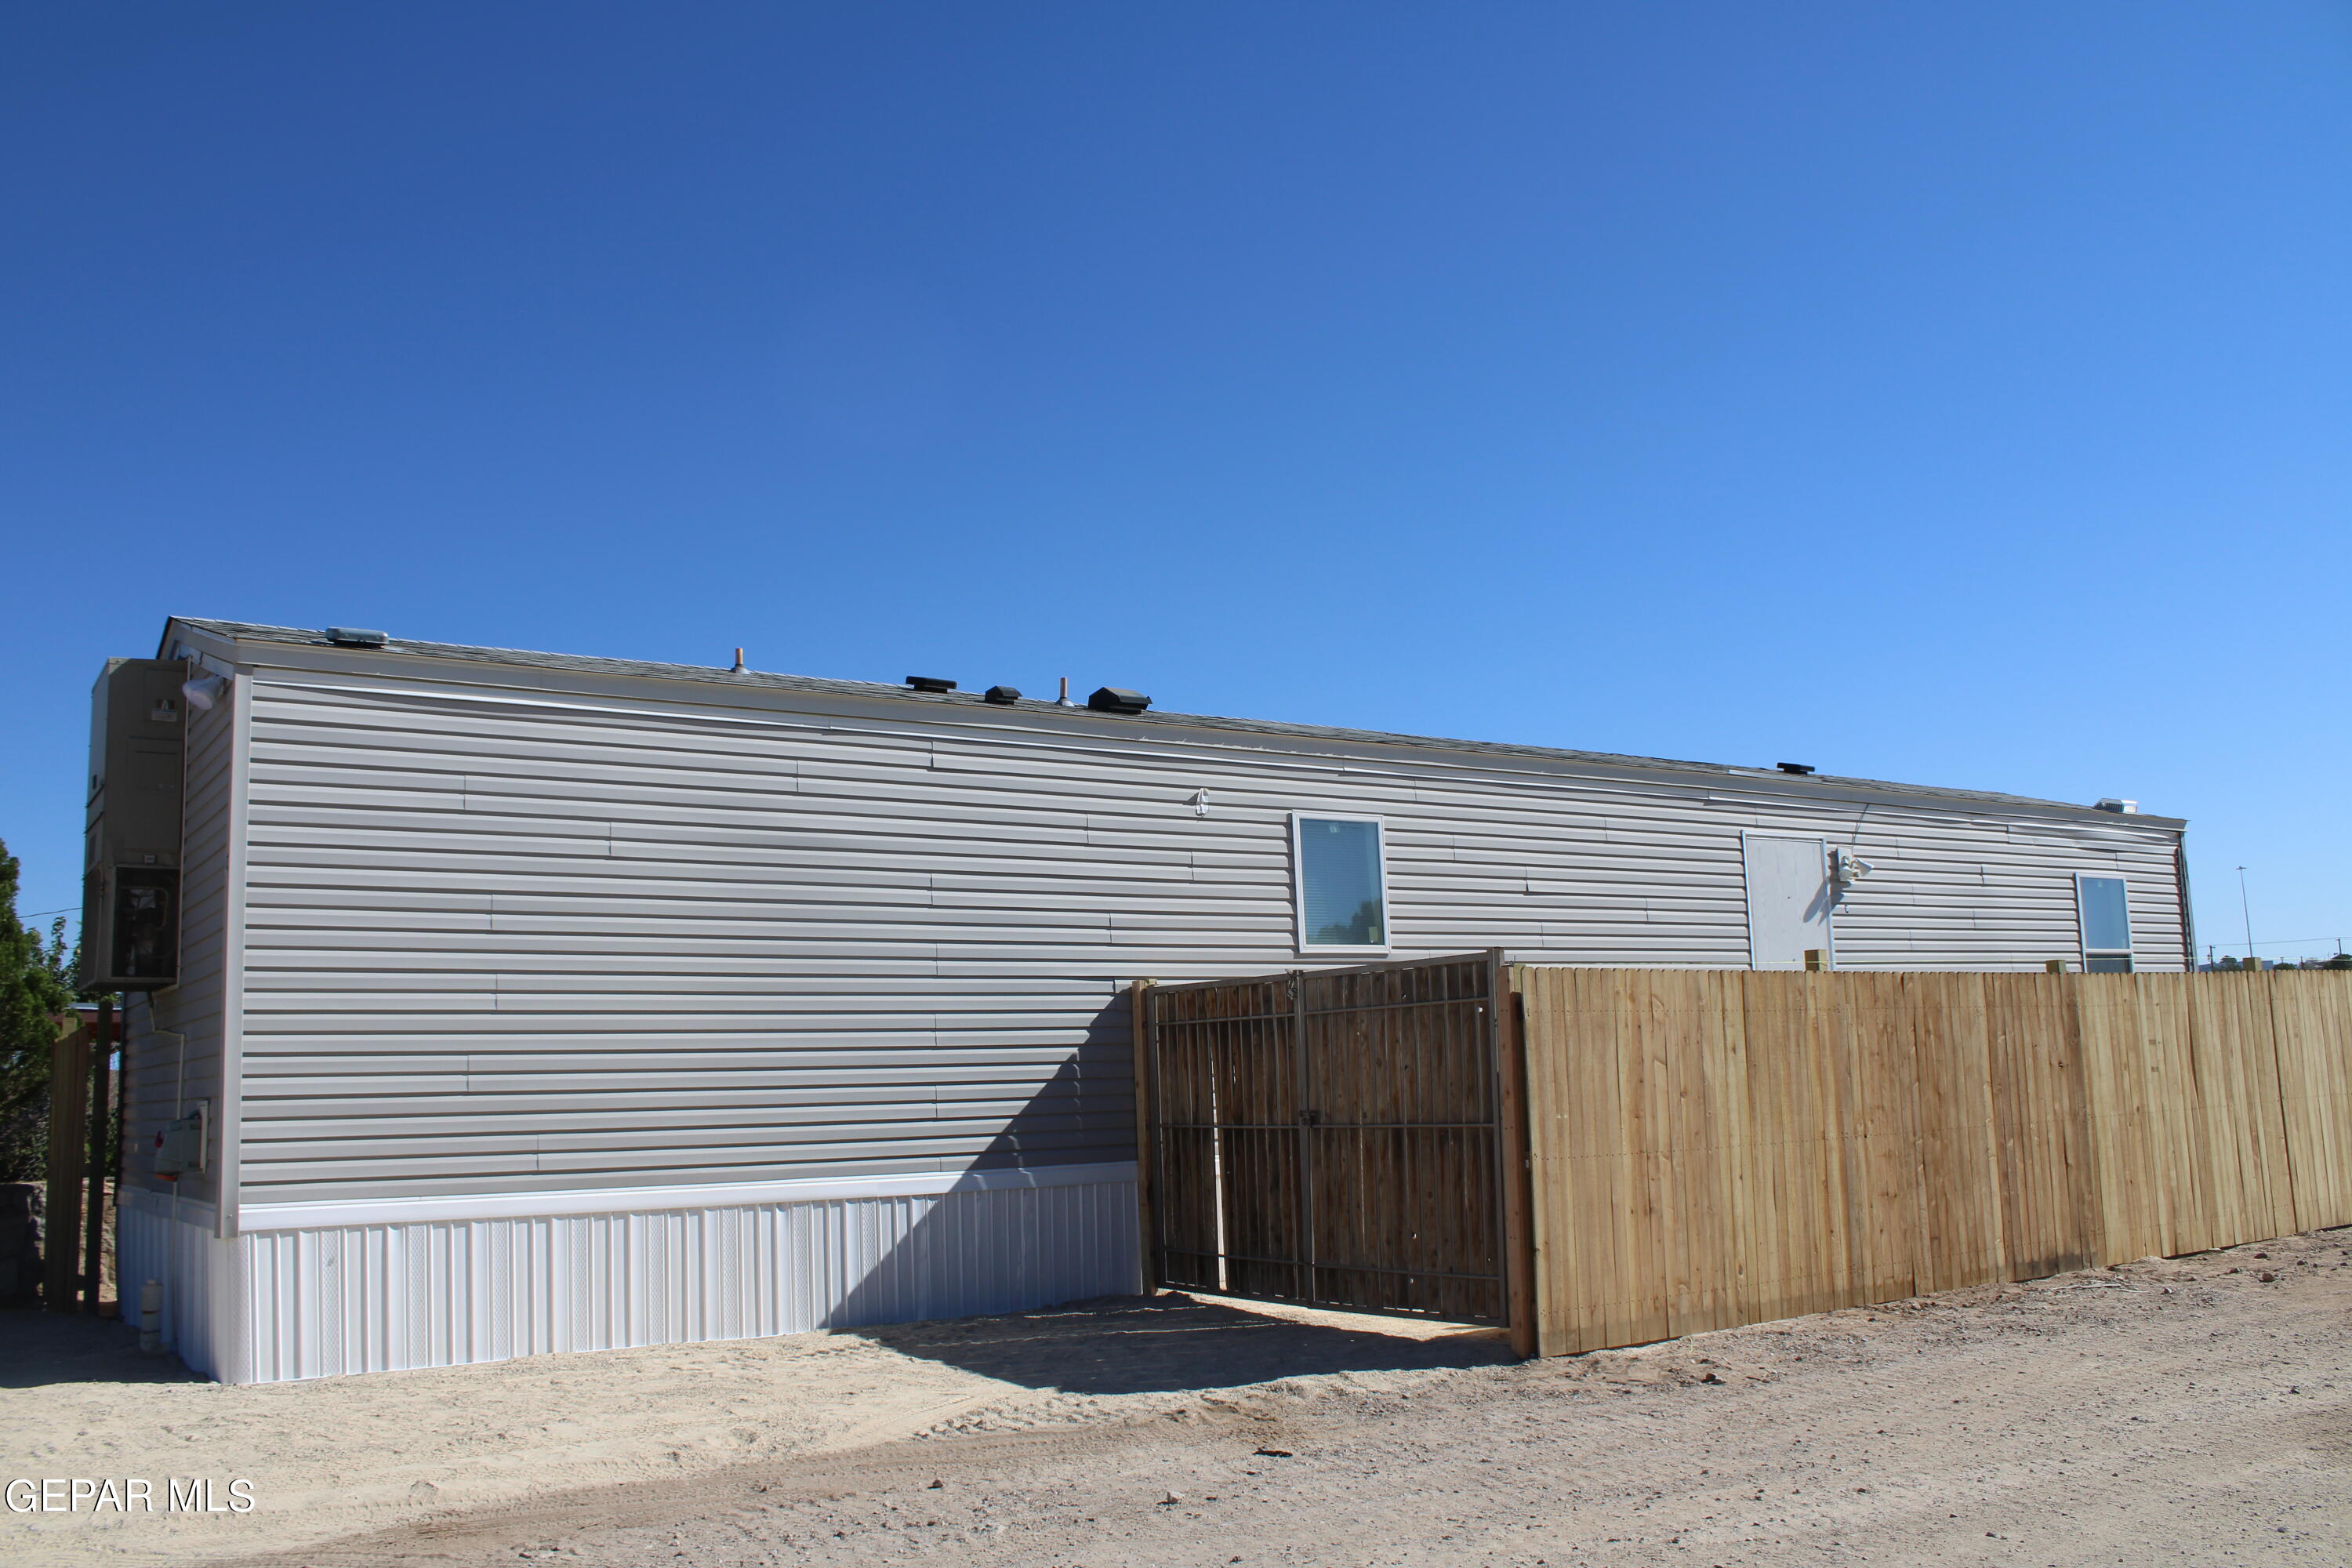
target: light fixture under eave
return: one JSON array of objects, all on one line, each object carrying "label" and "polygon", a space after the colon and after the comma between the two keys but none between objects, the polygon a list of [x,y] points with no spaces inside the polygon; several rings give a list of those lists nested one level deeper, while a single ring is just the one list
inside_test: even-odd
[{"label": "light fixture under eave", "polygon": [[230,683],[226,677],[207,671],[193,677],[184,682],[181,690],[192,709],[205,710],[213,709],[227,690]]}]

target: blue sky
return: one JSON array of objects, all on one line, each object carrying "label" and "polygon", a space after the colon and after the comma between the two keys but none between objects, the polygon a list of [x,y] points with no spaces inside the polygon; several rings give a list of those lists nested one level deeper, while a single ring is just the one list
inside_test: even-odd
[{"label": "blue sky", "polygon": [[857,677],[1139,686],[1169,708],[1822,770],[2084,800],[2118,794],[2189,818],[2200,939],[2242,945],[2235,867],[2247,867],[2257,942],[2352,935],[2346,643],[2352,440],[2352,11],[2337,4],[1416,5],[27,4],[0,11],[0,517],[9,573],[0,833],[26,863],[28,912],[75,901],[87,686],[107,654],[148,655],[169,612],[585,652]]}]

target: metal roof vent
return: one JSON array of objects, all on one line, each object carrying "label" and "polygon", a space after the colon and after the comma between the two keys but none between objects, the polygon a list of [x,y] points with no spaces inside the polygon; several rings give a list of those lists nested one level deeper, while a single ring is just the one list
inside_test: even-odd
[{"label": "metal roof vent", "polygon": [[1022,695],[1018,689],[1006,685],[997,685],[990,687],[983,694],[984,700],[993,704],[1009,705],[1019,702]]},{"label": "metal roof vent", "polygon": [[2136,815],[2139,813],[2139,803],[2136,800],[2109,797],[2095,802],[2095,809],[2124,815]]},{"label": "metal roof vent", "polygon": [[341,627],[329,627],[325,633],[328,642],[338,646],[369,647],[383,647],[387,642],[387,635],[380,630]]},{"label": "metal roof vent", "polygon": [[957,689],[957,681],[948,679],[910,675],[905,678],[905,684],[911,689],[920,691],[938,693],[951,692]]},{"label": "metal roof vent", "polygon": [[1815,771],[1814,765],[1783,762],[1776,764],[1777,770],[1789,774],[1801,776],[1812,774]]},{"label": "metal roof vent", "polygon": [[1097,689],[1087,699],[1087,706],[1091,710],[1126,714],[1140,713],[1150,706],[1151,698],[1135,690],[1105,687]]}]

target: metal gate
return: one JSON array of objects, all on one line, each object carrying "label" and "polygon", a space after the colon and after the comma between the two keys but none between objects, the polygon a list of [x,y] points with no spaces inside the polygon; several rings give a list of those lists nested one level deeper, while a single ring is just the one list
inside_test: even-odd
[{"label": "metal gate", "polygon": [[1228,981],[1136,987],[1138,1088],[1148,1267],[1153,1284],[1337,1307],[1488,1322],[1506,1321],[1503,1056],[1498,1040],[1499,953]]}]

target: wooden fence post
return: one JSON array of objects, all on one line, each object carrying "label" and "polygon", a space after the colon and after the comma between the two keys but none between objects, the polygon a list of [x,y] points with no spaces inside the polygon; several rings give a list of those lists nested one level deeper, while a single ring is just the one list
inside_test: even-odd
[{"label": "wooden fence post", "polygon": [[1506,1313],[1513,1352],[1524,1358],[1538,1354],[1538,1332],[1535,1268],[1523,1003],[1515,984],[1516,972],[1497,952],[1492,964],[1489,1000],[1495,1025],[1500,1093],[1498,1100]]},{"label": "wooden fence post", "polygon": [[89,1054],[88,1197],[83,1236],[82,1310],[94,1316],[100,1311],[104,1268],[105,1206],[110,1164],[108,1151],[113,1130],[110,1059],[117,1026],[111,997],[100,999]]},{"label": "wooden fence post", "polygon": [[49,1089],[47,1206],[43,1233],[44,1306],[51,1311],[68,1312],[75,1310],[81,1237],[82,1191],[88,1149],[87,1125],[90,1029],[85,1025],[60,1036],[53,1044]]}]

